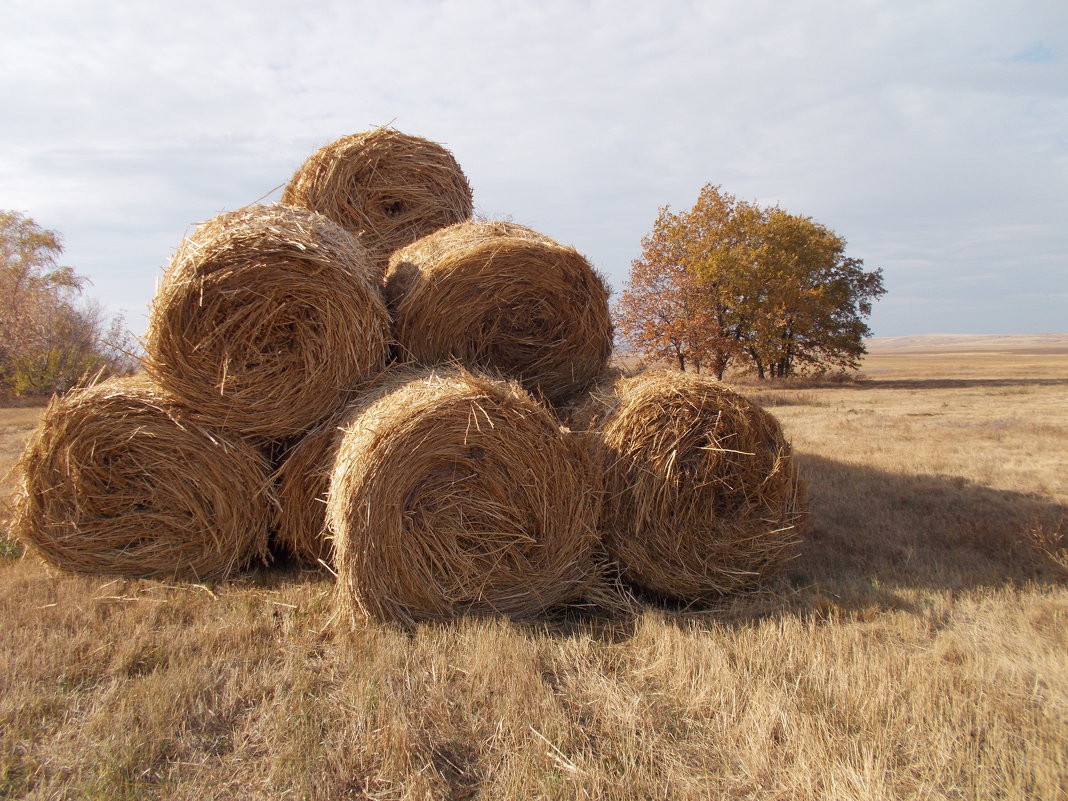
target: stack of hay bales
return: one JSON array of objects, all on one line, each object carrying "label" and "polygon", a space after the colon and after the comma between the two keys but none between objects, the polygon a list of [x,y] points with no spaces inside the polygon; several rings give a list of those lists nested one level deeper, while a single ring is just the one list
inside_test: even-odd
[{"label": "stack of hay bales", "polygon": [[329,416],[384,370],[390,338],[388,317],[372,261],[354,236],[322,216],[303,209],[255,206],[217,217],[201,226],[177,250],[157,292],[146,338],[145,372],[136,381],[110,380],[55,399],[21,460],[22,486],[17,498],[13,533],[48,561],[60,568],[134,576],[220,578],[267,557],[268,536],[278,515],[270,453],[276,440],[295,437]]},{"label": "stack of hay bales", "polygon": [[471,221],[472,193],[460,166],[442,146],[385,128],[340,139],[314,153],[288,183],[280,206],[252,206],[203,223],[174,255],[154,304],[146,339],[145,378],[90,387],[54,401],[21,463],[24,478],[13,531],[34,550],[59,567],[132,575],[218,577],[264,557],[267,537],[305,563],[327,565],[337,574],[337,605],[351,616],[410,622],[477,612],[529,617],[581,596],[598,583],[605,553],[632,584],[686,602],[703,601],[756,584],[789,556],[802,513],[798,479],[788,446],[775,420],[718,382],[665,372],[612,381],[607,369],[612,338],[607,285],[580,253],[520,224]]}]

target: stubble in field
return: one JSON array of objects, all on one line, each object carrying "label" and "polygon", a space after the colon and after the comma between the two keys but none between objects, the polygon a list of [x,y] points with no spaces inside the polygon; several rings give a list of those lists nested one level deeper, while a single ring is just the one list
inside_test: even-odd
[{"label": "stubble in field", "polygon": [[[870,381],[844,386],[742,387],[779,417],[793,441],[811,485],[812,531],[801,554],[767,590],[700,611],[636,603],[630,615],[573,609],[534,625],[491,619],[420,626],[409,632],[371,624],[348,634],[329,626],[329,575],[274,569],[212,587],[53,575],[31,560],[0,560],[0,798],[680,798],[1058,798],[1068,793],[1068,592],[1063,564],[1068,496],[1068,356],[875,353],[864,366]],[[19,410],[0,432],[5,458],[14,457],[32,419]]]}]

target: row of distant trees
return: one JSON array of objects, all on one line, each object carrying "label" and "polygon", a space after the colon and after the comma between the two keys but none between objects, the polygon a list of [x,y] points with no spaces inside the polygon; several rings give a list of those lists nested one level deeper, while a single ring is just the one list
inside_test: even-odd
[{"label": "row of distant trees", "polygon": [[135,342],[128,333],[122,315],[110,317],[101,305],[82,296],[89,279],[58,263],[64,249],[59,235],[38,225],[33,219],[19,212],[0,210],[0,394],[9,395],[45,394],[65,391],[84,377],[100,372],[126,374],[136,369]]},{"label": "row of distant trees", "polygon": [[650,358],[670,360],[681,369],[707,370],[721,379],[728,368],[739,367],[754,371],[761,378],[858,368],[869,329],[864,320],[871,313],[873,301],[885,293],[881,270],[865,271],[862,260],[845,256],[846,241],[832,230],[810,218],[745,202],[710,184],[703,187],[692,209],[680,213],[662,207],[652,230],[642,241],[642,254],[633,262],[629,281],[614,309],[618,332],[626,345]]},{"label": "row of distant trees", "polygon": [[[884,290],[881,270],[865,271],[862,260],[845,255],[846,240],[813,219],[745,202],[708,183],[688,212],[662,207],[651,232],[642,239],[642,255],[633,262],[629,280],[614,309],[617,330],[626,346],[648,357],[671,361],[681,369],[706,370],[721,378],[732,366],[752,370],[761,378],[857,368],[870,330],[864,321]],[[0,210],[0,395],[45,394],[65,391],[86,376],[100,372],[123,374],[136,370],[136,343],[126,331],[122,315],[109,318],[101,305],[82,297],[87,278],[58,263],[64,249],[59,236],[20,212]]]}]

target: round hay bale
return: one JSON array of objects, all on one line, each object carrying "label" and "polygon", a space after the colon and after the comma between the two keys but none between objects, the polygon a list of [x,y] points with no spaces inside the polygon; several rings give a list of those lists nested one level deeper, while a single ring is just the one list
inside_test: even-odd
[{"label": "round hay bale", "polygon": [[332,564],[332,546],[325,529],[326,499],[335,457],[342,433],[340,427],[345,417],[336,415],[307,434],[286,455],[274,477],[279,502],[275,528],[275,539],[301,562],[315,566]]},{"label": "round hay bale", "polygon": [[529,390],[556,404],[583,390],[604,369],[612,350],[612,329],[606,284],[580,253],[524,226],[505,222],[466,222],[438,231],[394,253],[385,280],[386,299],[394,319],[394,335],[401,349],[423,365],[453,359],[473,369],[488,369],[514,378]]},{"label": "round hay bale", "polygon": [[688,603],[709,601],[728,593],[748,589],[778,568],[793,553],[805,515],[802,488],[791,448],[775,418],[720,382],[691,374],[657,371],[615,379],[595,389],[571,417],[572,428],[586,431],[601,455],[605,496],[600,526],[605,548],[626,580],[653,593]]},{"label": "round hay bale", "polygon": [[384,369],[389,339],[389,320],[368,254],[353,237],[324,217],[304,210],[273,206],[254,206],[220,215],[197,228],[175,253],[154,302],[146,337],[146,369],[158,383],[196,411],[244,435],[259,439],[279,439],[303,432],[345,405],[352,391]]},{"label": "round hay bale", "polygon": [[596,497],[583,480],[579,465],[553,416],[515,384],[452,369],[431,372],[404,372],[353,408],[344,428],[328,493],[327,524],[333,537],[340,606],[354,619],[363,617],[407,623],[423,619],[445,619],[464,614],[503,614],[524,619],[581,595],[593,580],[593,550],[596,544]]},{"label": "round hay bale", "polygon": [[359,237],[380,269],[384,269],[392,252],[438,229],[470,218],[473,210],[472,192],[466,176],[452,154],[440,144],[387,128],[380,128],[343,137],[321,148],[306,160],[283,191],[282,203],[320,212]]},{"label": "round hay bale", "polygon": [[273,501],[267,457],[239,438],[230,439],[191,416],[171,396],[142,379],[111,380],[52,399],[17,466],[22,478],[16,498],[12,531],[18,539],[52,565],[65,570],[136,577],[161,577],[199,580],[221,578],[265,555]]}]

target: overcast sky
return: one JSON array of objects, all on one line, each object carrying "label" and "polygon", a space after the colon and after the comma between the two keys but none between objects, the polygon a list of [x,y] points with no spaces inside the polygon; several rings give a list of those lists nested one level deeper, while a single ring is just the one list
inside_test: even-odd
[{"label": "overcast sky", "polygon": [[1068,332],[1068,8],[1063,0],[1006,3],[1002,0],[843,2],[524,2],[386,0],[297,4],[267,0],[201,3],[4,1],[0,45],[0,208],[21,210],[64,236],[65,262],[92,279],[91,295],[127,313],[129,327],[140,335],[157,279],[187,228],[219,212],[280,195],[279,188],[314,149],[343,135],[384,124],[445,144],[461,163],[474,189],[477,211],[514,218],[580,250],[620,289],[661,204],[687,209],[708,181],[744,199],[814,217],[849,240],[848,253],[883,271],[888,291],[869,320],[876,336],[939,333]]}]

